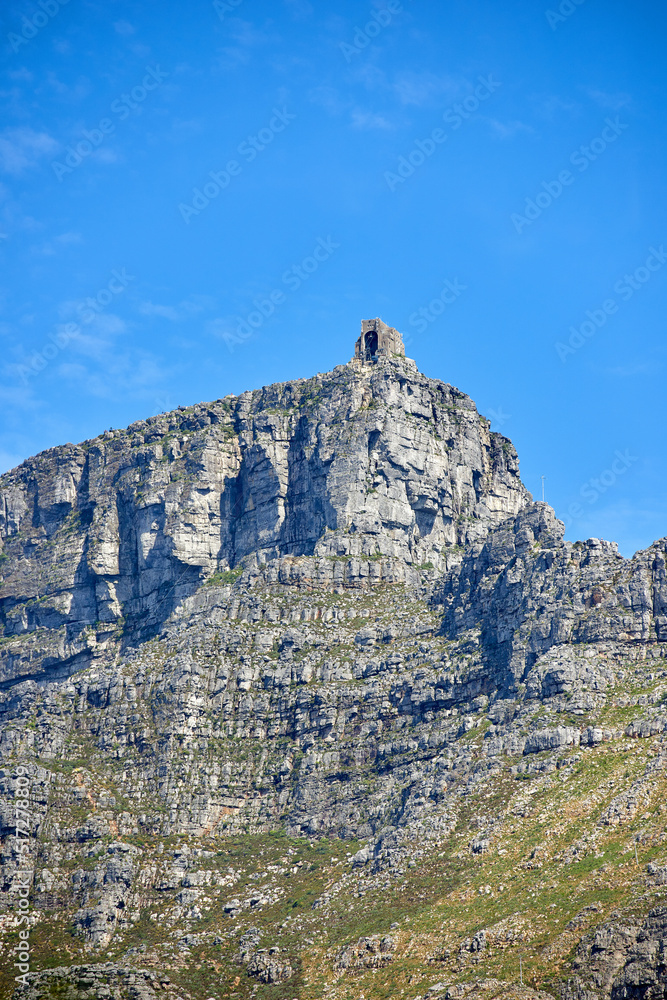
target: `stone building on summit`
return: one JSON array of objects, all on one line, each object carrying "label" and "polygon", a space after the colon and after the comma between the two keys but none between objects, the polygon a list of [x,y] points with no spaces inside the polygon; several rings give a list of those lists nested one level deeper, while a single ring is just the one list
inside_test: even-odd
[{"label": "stone building on summit", "polygon": [[361,324],[361,333],[355,344],[355,360],[368,364],[378,357],[394,354],[405,356],[405,351],[401,335],[396,329],[388,326],[379,318],[363,320]]}]

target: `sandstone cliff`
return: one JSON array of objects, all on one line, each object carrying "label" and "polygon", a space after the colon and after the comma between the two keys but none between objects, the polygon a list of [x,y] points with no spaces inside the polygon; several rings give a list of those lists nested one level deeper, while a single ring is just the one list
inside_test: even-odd
[{"label": "sandstone cliff", "polygon": [[520,481],[516,453],[457,389],[420,375],[409,360],[390,357],[164,415],[38,456],[0,478],[2,673],[0,678],[2,866],[0,929],[5,949],[17,946],[18,889],[26,866],[15,833],[15,804],[29,774],[30,997],[267,997],[542,997],[593,1000],[665,996],[664,940],[667,864],[664,798],[667,794],[667,539],[625,560],[608,541],[567,542],[550,506],[533,502]]},{"label": "sandstone cliff", "polygon": [[507,439],[493,432],[468,397],[444,383],[422,377],[409,359],[385,359],[372,366],[341,366],[327,375],[274,386],[148,419],[76,446],[67,445],[41,454],[0,478],[0,619],[8,642],[2,650],[1,682],[29,676],[63,676],[92,661],[112,641],[149,635],[190,592],[216,572],[271,564],[269,572],[282,581],[311,579],[328,587],[417,580],[420,565],[446,566],[451,552],[526,504],[530,498],[520,481],[515,450]]}]

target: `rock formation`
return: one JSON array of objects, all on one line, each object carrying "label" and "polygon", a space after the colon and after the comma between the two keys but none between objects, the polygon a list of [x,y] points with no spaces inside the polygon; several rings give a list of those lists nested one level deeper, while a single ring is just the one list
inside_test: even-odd
[{"label": "rock formation", "polygon": [[[457,389],[419,374],[388,326],[367,320],[354,361],[331,372],[176,411],[36,456],[0,478],[0,710],[2,714],[2,928],[7,954],[31,954],[16,997],[146,997],[299,996],[535,996],[592,999],[667,996],[663,956],[667,764],[667,539],[625,560],[613,544],[595,539],[570,544],[549,505],[534,502],[520,480],[515,450]],[[49,943],[57,941],[62,962],[54,969]],[[10,997],[16,973],[9,971],[1,988]],[[31,934],[21,938],[21,913]]]},{"label": "rock formation", "polygon": [[469,398],[447,385],[421,376],[409,360],[378,359],[372,367],[341,366],[328,375],[274,386],[136,422],[125,431],[108,431],[95,440],[48,450],[1,478],[0,529],[2,544],[2,622],[7,643],[2,650],[1,682],[13,682],[22,677],[64,676],[93,661],[117,636],[136,637],[153,633],[181,601],[214,573],[259,568],[282,582],[307,578],[330,588],[389,582],[416,582],[421,564],[444,568],[451,553],[525,505],[530,499],[520,480],[515,450],[507,439],[492,432]]}]

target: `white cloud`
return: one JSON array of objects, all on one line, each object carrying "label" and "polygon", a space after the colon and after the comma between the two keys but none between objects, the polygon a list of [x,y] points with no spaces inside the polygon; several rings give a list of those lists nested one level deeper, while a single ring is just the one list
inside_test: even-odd
[{"label": "white cloud", "polygon": [[67,247],[71,245],[81,244],[83,241],[82,234],[73,232],[65,232],[42,244],[31,248],[33,253],[48,256],[55,256],[63,247]]},{"label": "white cloud", "polygon": [[234,326],[239,324],[237,319],[236,323],[222,318],[216,318],[207,322],[205,326],[205,332],[209,335],[222,339],[226,339],[233,334]]},{"label": "white cloud", "polygon": [[7,173],[18,175],[37,164],[42,157],[54,155],[58,149],[58,143],[45,132],[38,132],[27,126],[5,128],[0,135],[0,169]]},{"label": "white cloud", "polygon": [[102,163],[112,164],[120,162],[121,158],[116,151],[109,147],[101,147],[94,151],[92,155],[93,158]]},{"label": "white cloud", "polygon": [[494,132],[502,139],[506,139],[514,137],[517,133],[524,132],[531,133],[534,131],[531,127],[520,121],[516,120],[514,121],[502,122],[496,119],[487,119],[486,120],[490,125]]},{"label": "white cloud", "polygon": [[87,370],[84,364],[73,362],[67,362],[59,365],[58,370],[59,375],[71,381],[81,380],[87,376]]},{"label": "white cloud", "polygon": [[357,129],[366,131],[380,129],[391,129],[393,126],[387,119],[380,115],[375,114],[371,112],[367,112],[357,109],[352,112],[352,126]]},{"label": "white cloud", "polygon": [[148,316],[156,316],[176,322],[180,321],[180,316],[177,310],[172,306],[168,306],[157,304],[150,302],[141,303],[140,310],[140,314]]},{"label": "white cloud", "polygon": [[534,102],[538,116],[549,121],[555,120],[558,116],[563,115],[571,119],[576,118],[582,113],[582,105],[575,101],[568,99],[564,99],[557,95],[550,95],[546,97],[540,97]]},{"label": "white cloud", "polygon": [[310,90],[307,95],[311,103],[322,108],[331,115],[339,115],[345,111],[347,107],[347,103],[342,99],[338,90],[331,86],[325,85],[321,85]]},{"label": "white cloud", "polygon": [[449,77],[436,75],[428,72],[407,72],[399,75],[391,87],[402,105],[410,105],[420,107],[429,105],[440,104],[443,100],[448,101],[455,100],[461,92],[461,85]]},{"label": "white cloud", "polygon": [[178,139],[187,139],[194,135],[198,135],[202,133],[204,126],[201,119],[173,119],[171,124],[172,130],[172,134]]},{"label": "white cloud", "polygon": [[169,373],[162,368],[158,360],[147,352],[135,350],[122,351],[114,350],[105,356],[104,363],[94,367],[76,362],[63,362],[57,369],[58,376],[71,385],[88,394],[99,398],[116,399],[121,395],[131,394],[145,396],[146,392],[153,392],[162,384]]},{"label": "white cloud", "polygon": [[281,38],[275,33],[258,29],[253,23],[237,17],[225,16],[226,36],[232,40],[234,44],[223,47],[220,51],[221,55],[218,64],[218,68],[225,71],[247,63],[252,59],[259,47],[267,45],[277,46]]},{"label": "white cloud", "polygon": [[323,26],[326,32],[332,36],[339,36],[349,30],[349,21],[335,12],[328,13],[323,22]]},{"label": "white cloud", "polygon": [[262,30],[258,30],[252,22],[244,21],[239,18],[230,19],[230,34],[233,40],[240,46],[247,48],[255,48],[259,46],[278,41],[278,37]]},{"label": "white cloud", "polygon": [[181,322],[215,306],[215,300],[208,296],[192,296],[191,298],[180,302],[177,306],[160,304],[149,301],[141,303],[139,310],[142,315],[149,316],[157,316],[175,322]]},{"label": "white cloud", "polygon": [[385,116],[353,106],[351,101],[344,100],[336,89],[329,86],[323,85],[312,90],[308,94],[308,99],[314,104],[323,108],[328,114],[338,117],[349,112],[352,127],[361,130],[390,129],[394,127],[393,123]]},{"label": "white cloud", "polygon": [[121,20],[114,22],[114,28],[117,33],[124,36],[130,35],[134,34],[136,29],[128,22],[124,20]]},{"label": "white cloud", "polygon": [[83,242],[82,234],[73,231],[69,231],[55,237],[55,241],[63,245],[79,244]]},{"label": "white cloud", "polygon": [[653,362],[638,362],[605,369],[605,373],[612,376],[626,378],[641,375],[653,375],[662,370],[662,364]]},{"label": "white cloud", "polygon": [[586,92],[589,98],[605,110],[612,110],[617,111],[625,108],[629,108],[633,103],[630,95],[622,92],[614,94],[592,88],[589,88]]},{"label": "white cloud", "polygon": [[67,83],[58,78],[55,72],[49,71],[46,75],[46,81],[49,87],[62,97],[73,105],[79,104],[85,100],[93,91],[93,86],[91,80],[83,76],[78,76],[73,84]]}]

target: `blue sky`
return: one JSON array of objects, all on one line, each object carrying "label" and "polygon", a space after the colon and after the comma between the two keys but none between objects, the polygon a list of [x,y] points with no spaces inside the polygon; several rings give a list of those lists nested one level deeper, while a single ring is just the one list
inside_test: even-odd
[{"label": "blue sky", "polygon": [[401,330],[419,369],[464,389],[518,449],[524,481],[538,499],[544,475],[547,499],[568,524],[567,538],[612,538],[626,555],[667,533],[665,444],[665,351],[667,212],[665,205],[665,7],[654,1],[563,0],[559,3],[388,0],[310,4],[307,0],[230,0],[179,2],[10,1],[3,4],[0,151],[0,394],[0,468],[9,468],[40,449],[85,438],[166,409],[329,369],[350,359],[361,319],[378,315]]}]

